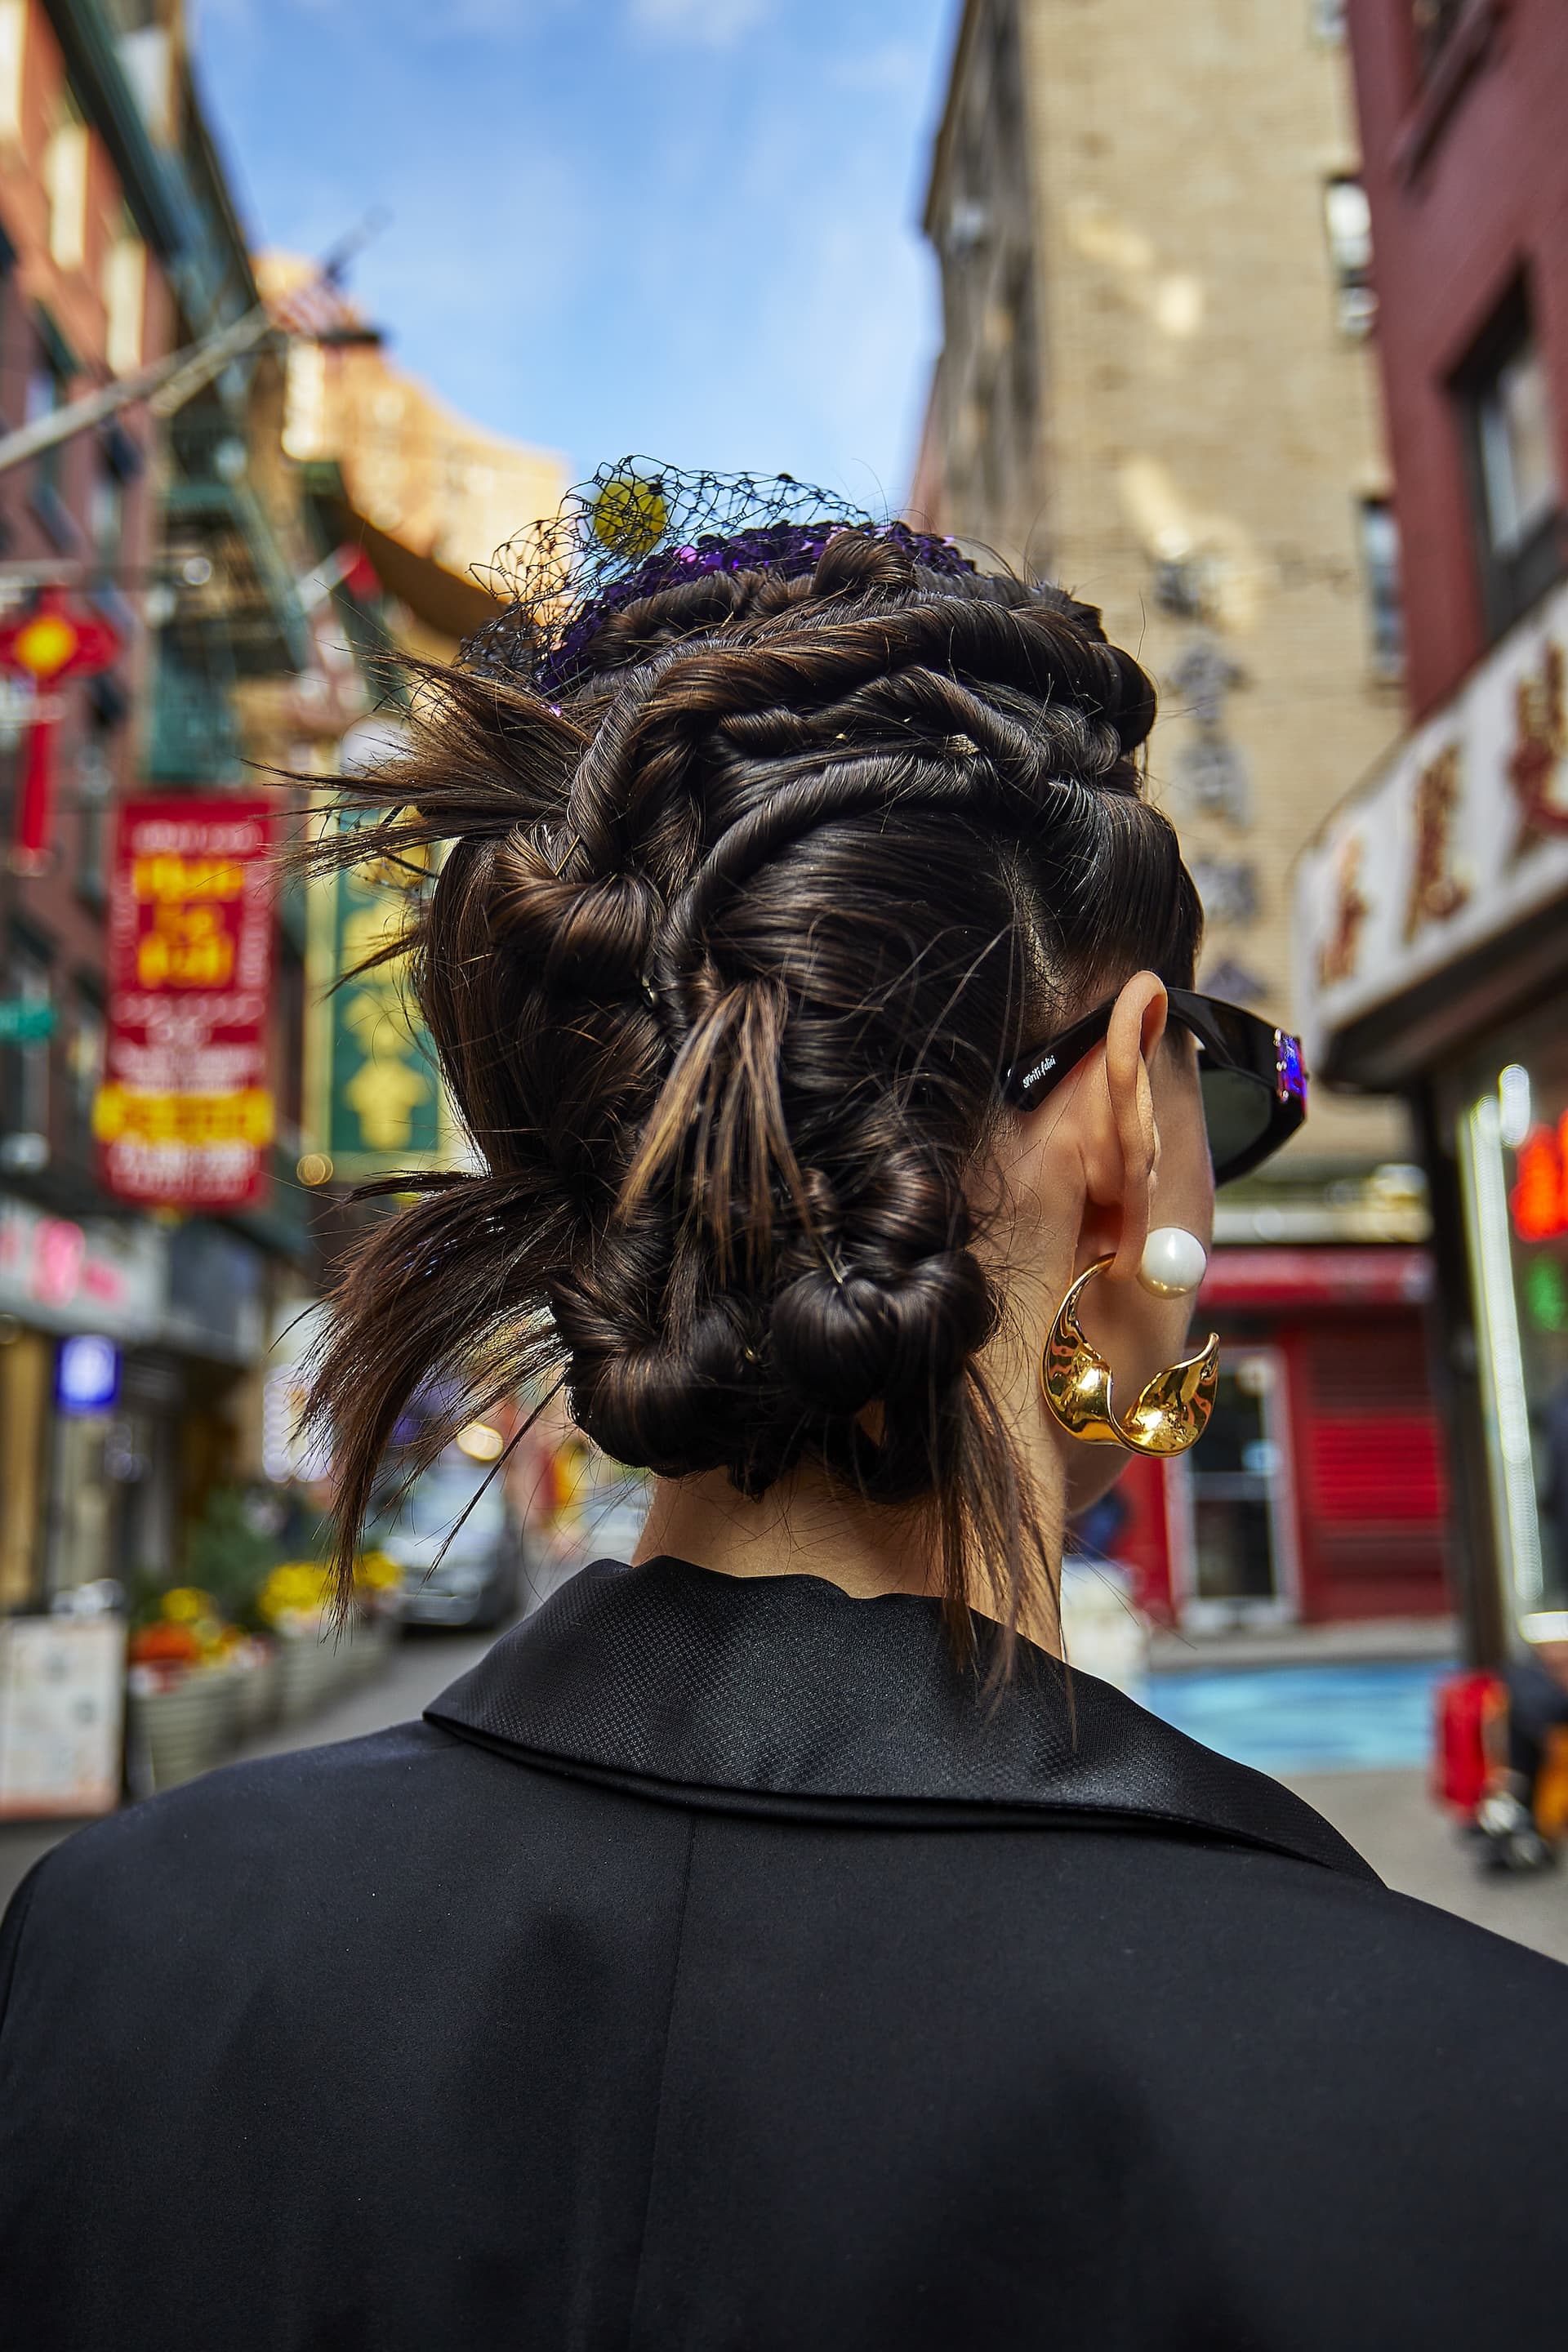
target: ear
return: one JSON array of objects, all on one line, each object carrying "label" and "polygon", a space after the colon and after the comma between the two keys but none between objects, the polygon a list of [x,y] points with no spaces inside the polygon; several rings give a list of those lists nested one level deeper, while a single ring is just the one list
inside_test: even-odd
[{"label": "ear", "polygon": [[1149,1232],[1160,1145],[1150,1073],[1152,1061],[1165,1034],[1169,1003],[1163,983],[1151,971],[1135,974],[1121,989],[1114,1005],[1105,1044],[1103,1071],[1111,1148],[1091,1196],[1099,1204],[1120,1212],[1113,1262],[1107,1271],[1111,1279],[1130,1280],[1137,1274]]}]

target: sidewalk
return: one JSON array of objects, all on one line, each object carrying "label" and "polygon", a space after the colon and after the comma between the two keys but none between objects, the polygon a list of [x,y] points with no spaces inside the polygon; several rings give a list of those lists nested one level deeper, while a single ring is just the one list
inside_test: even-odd
[{"label": "sidewalk", "polygon": [[1306,1665],[1336,1663],[1449,1662],[1458,1654],[1458,1629],[1452,1616],[1393,1618],[1233,1629],[1223,1633],[1193,1634],[1173,1630],[1155,1631],[1151,1639],[1150,1664],[1152,1672],[1163,1675],[1251,1667]]}]

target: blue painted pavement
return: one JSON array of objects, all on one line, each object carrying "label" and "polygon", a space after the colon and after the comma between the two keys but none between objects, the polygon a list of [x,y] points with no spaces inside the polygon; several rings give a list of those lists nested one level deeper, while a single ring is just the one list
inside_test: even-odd
[{"label": "blue painted pavement", "polygon": [[1358,1663],[1193,1671],[1152,1676],[1144,1700],[1152,1713],[1222,1754],[1275,1775],[1323,1770],[1426,1766],[1431,1755],[1435,1685],[1455,1670],[1450,1663],[1425,1661],[1418,1663]]}]

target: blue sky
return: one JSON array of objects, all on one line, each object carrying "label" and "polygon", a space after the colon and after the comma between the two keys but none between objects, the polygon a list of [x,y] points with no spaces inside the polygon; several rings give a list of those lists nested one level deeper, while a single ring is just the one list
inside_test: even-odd
[{"label": "blue sky", "polygon": [[391,222],[354,266],[351,287],[404,363],[483,425],[562,450],[579,478],[602,459],[637,450],[681,464],[787,470],[890,508],[905,495],[938,324],[933,268],[917,229],[927,156],[954,24],[954,0],[203,0],[196,20],[196,68],[252,233],[263,244],[321,252],[375,205]]}]

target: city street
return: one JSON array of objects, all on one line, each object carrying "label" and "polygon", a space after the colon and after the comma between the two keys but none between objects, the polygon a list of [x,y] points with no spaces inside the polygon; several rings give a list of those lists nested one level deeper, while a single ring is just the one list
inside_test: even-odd
[{"label": "city street", "polygon": [[[1289,1776],[1288,1783],[1326,1817],[1372,1863],[1391,1887],[1450,1911],[1563,1961],[1568,1961],[1568,1874],[1559,1870],[1524,1877],[1482,1877],[1468,1845],[1429,1801],[1425,1772],[1411,1768],[1320,1772]],[[359,1737],[413,1717],[484,1654],[494,1636],[414,1633],[405,1635],[385,1675],[308,1722],[272,1731],[240,1751],[248,1758]],[[47,1825],[0,1825],[0,1902],[62,1832]]]}]

